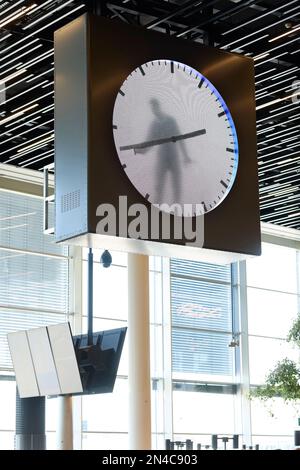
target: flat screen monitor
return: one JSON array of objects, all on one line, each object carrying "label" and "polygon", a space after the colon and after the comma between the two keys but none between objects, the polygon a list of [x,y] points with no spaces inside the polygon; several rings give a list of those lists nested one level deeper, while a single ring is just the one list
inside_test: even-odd
[{"label": "flat screen monitor", "polygon": [[33,364],[27,335],[27,331],[19,331],[8,334],[8,343],[16,378],[19,394],[21,398],[26,398],[40,396],[40,393],[37,381]]},{"label": "flat screen monitor", "polygon": [[120,328],[93,333],[93,344],[88,345],[88,335],[80,335],[73,338],[77,360],[83,387],[83,394],[91,394],[110,393],[113,391],[121,355],[126,334],[127,328]]},{"label": "flat screen monitor", "polygon": [[53,325],[47,327],[51,347],[61,392],[61,394],[70,394],[83,392],[83,388],[82,385],[75,353],[72,335],[69,323],[63,323],[61,324]]},{"label": "flat screen monitor", "polygon": [[41,328],[37,328],[27,331],[27,334],[33,363],[41,396],[50,395],[57,395],[61,394],[61,391],[51,347],[46,326]]}]

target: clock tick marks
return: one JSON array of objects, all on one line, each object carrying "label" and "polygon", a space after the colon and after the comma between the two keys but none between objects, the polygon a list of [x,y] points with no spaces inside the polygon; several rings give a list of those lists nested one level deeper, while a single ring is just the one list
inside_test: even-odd
[{"label": "clock tick marks", "polygon": [[[218,159],[224,164],[222,173],[215,172],[211,177],[211,181],[204,182],[208,185],[212,182],[214,190],[210,195],[210,203],[202,201],[202,214],[208,213],[220,204],[229,192],[235,177],[238,164],[238,147],[235,130],[235,126],[229,110],[214,87],[204,76],[187,65],[180,64],[175,60],[168,60],[163,59],[141,64],[136,64],[136,69],[126,80],[120,90],[117,99],[122,112],[118,117],[116,113],[112,125],[114,130],[113,134],[120,162],[125,175],[131,180],[132,164],[126,162],[120,152],[124,150],[134,150],[133,154],[142,154],[147,152],[151,155],[162,155],[165,147],[159,146],[165,143],[175,148],[179,158],[184,157],[183,151],[177,140],[185,140],[200,136],[199,132],[192,128],[188,134],[180,134],[185,131],[181,129],[181,115],[174,116],[177,120],[178,128],[159,139],[153,140],[157,136],[152,136],[151,123],[160,124],[160,117],[153,112],[149,117],[151,122],[146,122],[146,131],[149,127],[149,134],[145,134],[147,141],[141,142],[143,138],[133,125],[131,134],[125,134],[127,124],[125,108],[131,102],[132,92],[128,87],[133,83],[137,83],[137,89],[141,88],[140,93],[146,86],[146,104],[152,106],[151,97],[156,96],[152,91],[152,78],[159,81],[161,77],[157,77],[155,70],[163,72],[164,78],[170,87],[175,89],[185,80],[188,87],[192,86],[195,93],[195,98],[202,105],[202,100],[210,106],[211,120],[208,124],[206,140],[214,142],[214,137],[210,130],[210,124],[223,128],[221,149],[218,143]],[[163,196],[152,193],[148,194],[142,179],[134,185],[148,202],[153,204]],[[197,158],[197,143],[189,140],[183,143],[187,148],[191,161],[196,164]],[[161,99],[156,99],[166,115],[169,109],[164,109],[165,105],[162,95]],[[124,137],[125,142],[127,137],[132,144],[125,147],[119,147]],[[134,166],[143,164],[144,158],[136,158]],[[189,165],[186,171],[193,175],[193,165]],[[155,166],[152,175],[156,182],[157,172]],[[148,94],[147,83],[151,83],[151,88]],[[205,158],[210,156],[210,150]],[[122,118],[126,121],[123,126]],[[136,92],[133,88],[133,97]],[[195,151],[195,158],[192,160],[193,155]],[[200,93],[195,89],[199,87]],[[223,178],[218,179],[223,173]],[[198,216],[192,212],[193,216]],[[121,99],[125,96],[126,100]]]}]

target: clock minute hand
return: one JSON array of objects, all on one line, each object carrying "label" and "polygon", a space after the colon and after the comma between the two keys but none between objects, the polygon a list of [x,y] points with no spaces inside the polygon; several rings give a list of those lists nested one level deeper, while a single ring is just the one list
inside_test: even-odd
[{"label": "clock minute hand", "polygon": [[206,129],[203,129],[199,130],[192,132],[176,136],[171,138],[170,141],[175,142],[180,140],[184,140],[190,138],[197,137],[197,136],[206,134]]},{"label": "clock minute hand", "polygon": [[196,131],[179,135],[166,138],[158,139],[135,144],[131,145],[123,146],[120,147],[120,151],[132,150],[145,148],[172,142],[174,143],[177,141],[195,137],[206,134],[206,129],[202,129]]}]

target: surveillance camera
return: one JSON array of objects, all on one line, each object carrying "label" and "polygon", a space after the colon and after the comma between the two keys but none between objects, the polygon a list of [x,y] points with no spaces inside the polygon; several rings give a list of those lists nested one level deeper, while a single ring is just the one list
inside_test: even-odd
[{"label": "surveillance camera", "polygon": [[112,257],[109,251],[107,250],[105,250],[101,256],[100,261],[101,264],[103,264],[103,267],[107,268],[111,266],[112,262]]}]

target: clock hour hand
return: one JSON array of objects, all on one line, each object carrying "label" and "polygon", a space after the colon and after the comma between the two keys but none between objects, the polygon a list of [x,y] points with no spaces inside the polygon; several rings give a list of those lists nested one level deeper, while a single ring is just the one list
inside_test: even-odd
[{"label": "clock hour hand", "polygon": [[131,145],[123,146],[120,147],[120,151],[132,150],[141,149],[154,146],[160,145],[166,143],[172,143],[170,142],[176,143],[177,141],[184,140],[186,139],[195,137],[206,134],[206,129],[202,129],[196,131],[179,135],[165,138],[148,141]]}]

